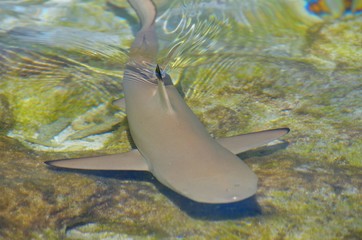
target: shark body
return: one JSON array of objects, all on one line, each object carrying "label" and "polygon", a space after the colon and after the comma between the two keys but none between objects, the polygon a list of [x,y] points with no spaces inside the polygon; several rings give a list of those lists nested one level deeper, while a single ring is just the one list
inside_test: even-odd
[{"label": "shark body", "polygon": [[239,159],[235,154],[263,145],[289,132],[289,128],[282,128],[246,134],[220,139],[213,139],[199,120],[185,102],[173,85],[170,76],[155,70],[158,47],[154,26],[156,15],[156,9],[152,1],[138,0],[130,0],[129,2],[135,10],[141,21],[142,26],[130,50],[130,58],[125,71],[123,81],[127,117],[132,138],[137,148],[129,152],[119,154],[85,158],[57,160],[45,162],[50,165],[63,168],[97,170],[126,170],[149,171],[163,184],[178,193],[196,202],[209,203],[226,203],[240,201],[255,194],[257,189],[257,177],[244,162]]}]

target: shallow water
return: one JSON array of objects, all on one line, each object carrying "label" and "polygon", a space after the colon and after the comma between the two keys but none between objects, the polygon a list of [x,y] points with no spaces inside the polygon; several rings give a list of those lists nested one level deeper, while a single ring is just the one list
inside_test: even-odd
[{"label": "shallow water", "polygon": [[238,203],[217,205],[197,204],[177,195],[160,184],[150,174],[127,172],[111,172],[67,171],[50,168],[43,164],[44,160],[120,152],[130,149],[124,112],[111,104],[113,100],[122,97],[122,75],[128,52],[138,26],[137,17],[126,1],[18,1],[0,3],[0,203],[0,239],[177,239],[359,239],[362,232],[361,180],[362,156],[362,47],[362,17],[359,11],[360,1],[353,1],[355,8],[326,1],[322,12],[312,13],[304,0],[207,1],[155,1],[158,9],[157,30],[160,43],[159,63],[171,76],[184,95],[186,101],[213,136],[220,137],[278,127],[291,127],[291,132],[280,142],[239,155],[259,177],[258,193],[254,197]]}]

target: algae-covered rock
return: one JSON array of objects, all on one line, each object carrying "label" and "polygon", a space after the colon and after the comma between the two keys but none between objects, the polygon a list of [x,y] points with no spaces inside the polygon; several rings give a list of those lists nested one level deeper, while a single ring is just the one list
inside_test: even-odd
[{"label": "algae-covered rock", "polygon": [[[105,12],[103,8],[107,5],[105,1],[99,1],[88,4],[70,1],[66,3],[54,2],[41,3],[36,1],[24,7],[21,3],[11,3],[5,4],[2,21],[12,19],[12,13],[18,13],[20,17],[1,29],[0,47],[1,59],[0,67],[1,71],[0,92],[7,100],[12,111],[13,120],[11,124],[12,128],[7,128],[8,135],[17,138],[33,149],[49,151],[80,150],[104,148],[112,137],[109,133],[121,126],[124,118],[121,111],[111,106],[112,101],[122,97],[122,90],[121,83],[123,66],[127,58],[127,53],[121,48],[127,48],[133,38],[126,19],[117,18],[108,8]],[[88,119],[90,128],[95,122],[99,125],[91,130],[82,129],[82,131],[73,128],[73,122],[83,114],[87,115],[93,109],[103,109],[97,112],[101,118]],[[33,21],[31,15],[39,11],[44,13],[37,17],[38,21]],[[97,134],[97,138],[87,139],[88,136]]]},{"label": "algae-covered rock", "polygon": [[4,133],[9,130],[10,130],[14,122],[13,115],[12,111],[11,111],[9,103],[7,99],[4,95],[0,95],[0,133]]},{"label": "algae-covered rock", "polygon": [[[122,97],[121,74],[118,70],[113,72],[82,65],[76,61],[72,61],[63,57],[50,54],[37,53],[17,47],[11,47],[2,45],[0,51],[7,57],[1,64],[1,71],[0,92],[7,100],[12,111],[6,117],[13,116],[12,128],[9,132],[9,136],[15,137],[27,143],[36,143],[40,146],[31,146],[35,149],[46,150],[41,145],[60,150],[68,149],[69,144],[73,145],[73,150],[77,149],[77,142],[69,143],[60,135],[65,128],[68,135],[78,132],[71,123],[83,114],[88,115],[92,111],[98,113],[102,120],[96,118],[94,112],[92,115],[94,119],[87,117],[90,127],[92,122],[103,123],[103,127],[99,131],[92,130],[88,133],[78,133],[77,139],[98,133],[107,133],[116,125],[122,122],[122,112],[110,104],[114,99]],[[102,148],[109,137],[104,135],[96,148]],[[78,143],[78,150],[86,148],[87,141]],[[51,143],[57,135],[60,138]]]},{"label": "algae-covered rock", "polygon": [[362,39],[362,35],[361,31],[362,27],[362,20],[361,16],[353,18],[348,18],[342,21],[333,21],[329,23],[317,26],[311,29],[310,44],[308,51],[318,58],[322,58],[323,60],[332,62],[338,66],[338,68],[355,69],[361,68],[362,64],[360,60],[362,59],[362,50],[360,46]]}]

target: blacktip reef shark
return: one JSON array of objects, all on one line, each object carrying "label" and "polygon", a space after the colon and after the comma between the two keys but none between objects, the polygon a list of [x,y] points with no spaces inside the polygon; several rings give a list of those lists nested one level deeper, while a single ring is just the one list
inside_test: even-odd
[{"label": "blacktip reef shark", "polygon": [[47,164],[58,167],[72,169],[149,171],[163,184],[174,191],[194,201],[204,203],[229,203],[243,200],[255,194],[257,189],[257,177],[246,164],[235,155],[239,153],[265,144],[288,133],[289,128],[282,128],[257,132],[219,139],[212,138],[199,120],[187,105],[174,86],[169,75],[161,71],[156,62],[156,57],[158,50],[158,44],[155,29],[156,8],[151,0],[128,0],[141,20],[141,27],[130,50],[130,59],[126,67],[123,80],[126,110],[131,136],[137,148],[125,153],[93,157],[48,161]]}]

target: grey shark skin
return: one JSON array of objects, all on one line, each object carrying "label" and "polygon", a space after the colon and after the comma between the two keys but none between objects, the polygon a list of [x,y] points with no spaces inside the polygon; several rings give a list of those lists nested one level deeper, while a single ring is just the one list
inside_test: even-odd
[{"label": "grey shark skin", "polygon": [[149,171],[163,184],[178,193],[196,202],[209,203],[227,203],[239,201],[254,195],[257,189],[257,177],[244,162],[239,159],[235,154],[263,145],[289,132],[289,128],[283,128],[240,135],[216,140],[211,137],[203,125],[186,104],[172,83],[170,76],[159,72],[155,73],[157,49],[157,40],[154,28],[154,20],[156,16],[156,9],[151,1],[139,0],[129,0],[141,20],[142,28],[138,33],[130,51],[130,59],[126,68],[123,81],[127,115],[131,135],[137,148],[127,153],[95,157],[49,161],[45,163],[50,165],[63,168],[97,170],[126,170]]}]

